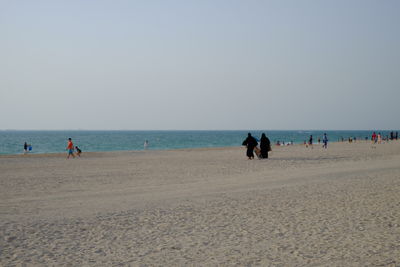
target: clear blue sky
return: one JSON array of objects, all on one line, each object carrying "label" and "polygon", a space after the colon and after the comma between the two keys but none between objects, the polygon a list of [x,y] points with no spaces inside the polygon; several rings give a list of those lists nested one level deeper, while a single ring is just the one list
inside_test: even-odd
[{"label": "clear blue sky", "polygon": [[400,69],[400,1],[284,1],[203,1],[0,1],[0,129],[253,129],[399,129]]}]

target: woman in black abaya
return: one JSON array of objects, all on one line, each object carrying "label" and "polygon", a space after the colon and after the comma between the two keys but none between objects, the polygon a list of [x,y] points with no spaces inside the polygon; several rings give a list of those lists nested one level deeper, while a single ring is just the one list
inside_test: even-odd
[{"label": "woman in black abaya", "polygon": [[269,138],[267,137],[266,137],[265,133],[262,133],[261,139],[260,141],[261,157],[264,158],[268,158],[268,152],[271,151],[271,147]]},{"label": "woman in black abaya", "polygon": [[249,159],[254,159],[254,152],[253,154],[254,149],[257,145],[258,143],[255,138],[251,136],[251,133],[248,133],[248,137],[243,141],[242,145],[246,146],[247,147],[247,151],[246,154]]}]

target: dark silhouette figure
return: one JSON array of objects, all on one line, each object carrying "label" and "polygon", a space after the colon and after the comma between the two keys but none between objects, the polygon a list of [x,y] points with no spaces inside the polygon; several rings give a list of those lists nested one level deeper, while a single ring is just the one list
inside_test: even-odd
[{"label": "dark silhouette figure", "polygon": [[271,151],[271,145],[270,141],[268,137],[266,137],[265,133],[262,133],[262,135],[260,141],[261,157],[264,158],[268,158],[268,152]]},{"label": "dark silhouette figure", "polygon": [[75,150],[77,151],[76,154],[79,158],[82,152],[82,150],[77,146],[75,146]]},{"label": "dark silhouette figure", "polygon": [[252,137],[251,133],[248,133],[248,137],[243,141],[242,145],[246,146],[247,147],[247,151],[246,154],[249,159],[254,159],[254,152],[253,154],[254,149],[257,145],[258,143],[254,137]]},{"label": "dark silhouette figure", "polygon": [[28,145],[25,141],[24,146],[24,153],[25,155],[28,151]]},{"label": "dark silhouette figure", "polygon": [[323,148],[327,149],[328,140],[327,135],[328,134],[324,133],[323,140]]}]

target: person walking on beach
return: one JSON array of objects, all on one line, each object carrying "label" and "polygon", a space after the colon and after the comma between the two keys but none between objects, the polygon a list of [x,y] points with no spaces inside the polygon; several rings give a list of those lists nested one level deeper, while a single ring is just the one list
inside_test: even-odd
[{"label": "person walking on beach", "polygon": [[74,153],[74,146],[71,138],[68,138],[68,143],[66,148],[68,152],[67,160],[68,159],[70,158],[71,155],[74,159],[75,158]]},{"label": "person walking on beach", "polygon": [[246,154],[249,160],[255,159],[254,158],[254,152],[253,154],[254,149],[258,144],[258,143],[254,137],[252,137],[251,133],[248,133],[248,137],[243,141],[242,145],[247,147],[247,149]]},{"label": "person walking on beach", "polygon": [[323,140],[323,148],[327,149],[327,145],[328,141],[327,135],[328,134],[324,133]]},{"label": "person walking on beach", "polygon": [[268,152],[271,151],[271,145],[270,141],[268,137],[266,137],[265,133],[262,133],[261,139],[260,140],[261,158],[268,158]]},{"label": "person walking on beach", "polygon": [[25,155],[28,151],[28,145],[26,141],[24,144],[24,153]]},{"label": "person walking on beach", "polygon": [[313,137],[314,136],[310,135],[308,144],[309,144],[310,147],[313,148]]},{"label": "person walking on beach", "polygon": [[145,140],[144,145],[144,150],[147,150],[149,145],[149,144],[148,140]]}]

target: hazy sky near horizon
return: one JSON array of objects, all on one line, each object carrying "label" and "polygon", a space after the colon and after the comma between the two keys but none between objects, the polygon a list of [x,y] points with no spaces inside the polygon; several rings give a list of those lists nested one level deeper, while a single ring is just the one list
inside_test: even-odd
[{"label": "hazy sky near horizon", "polygon": [[171,1],[72,1],[0,1],[0,129],[120,129],[145,130],[268,129],[399,129],[400,71],[400,1],[392,0],[376,1],[362,0],[312,1],[281,1],[193,0]]}]

